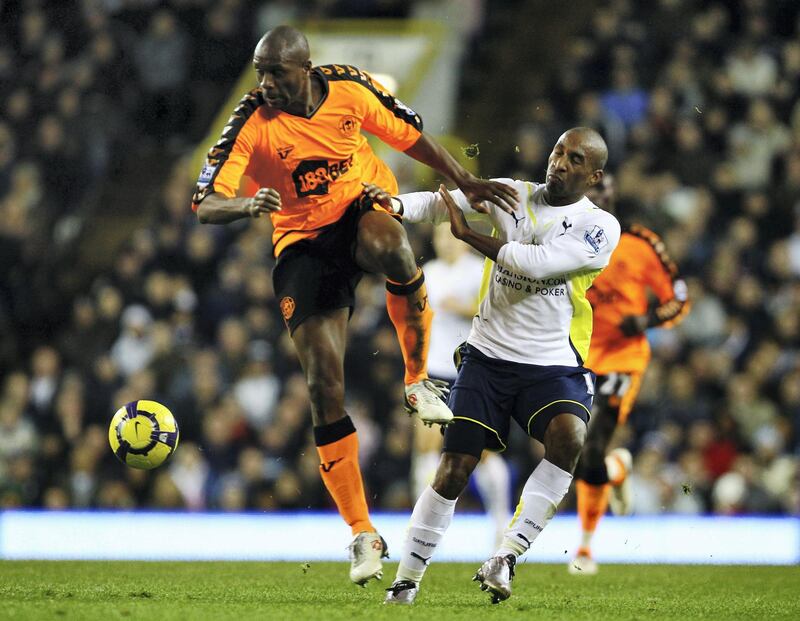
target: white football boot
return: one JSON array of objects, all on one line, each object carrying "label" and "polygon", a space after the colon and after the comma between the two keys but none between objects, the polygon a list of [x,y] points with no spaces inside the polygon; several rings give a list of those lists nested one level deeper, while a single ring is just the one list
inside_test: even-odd
[{"label": "white football boot", "polygon": [[496,556],[489,559],[483,564],[473,578],[473,581],[479,581],[481,590],[488,591],[492,597],[491,603],[496,604],[509,598],[512,592],[511,583],[515,574],[515,570],[516,558],[511,554],[504,556]]},{"label": "white football boot", "polygon": [[446,425],[452,422],[453,414],[445,402],[449,390],[447,382],[425,378],[416,383],[405,386],[405,409],[410,415],[417,414],[422,422],[428,426],[435,424]]},{"label": "white football boot", "polygon": [[589,553],[582,549],[580,549],[573,560],[568,565],[568,573],[571,575],[577,575],[592,576],[598,574],[598,566]]},{"label": "white football boot", "polygon": [[419,584],[410,580],[397,580],[387,589],[383,604],[408,605],[413,604],[419,591]]},{"label": "white football boot", "polygon": [[607,467],[609,470],[609,477],[613,480],[618,478],[618,476],[612,476],[613,471],[618,471],[624,468],[624,477],[622,481],[616,485],[612,483],[609,499],[609,505],[613,514],[622,516],[630,514],[633,508],[633,495],[629,476],[632,469],[632,456],[629,450],[625,448],[616,448],[610,452],[606,459]]},{"label": "white football boot", "polygon": [[365,532],[357,534],[349,546],[351,564],[350,575],[351,582],[364,587],[368,581],[372,579],[381,580],[383,575],[381,558],[389,557],[385,540],[376,532]]}]

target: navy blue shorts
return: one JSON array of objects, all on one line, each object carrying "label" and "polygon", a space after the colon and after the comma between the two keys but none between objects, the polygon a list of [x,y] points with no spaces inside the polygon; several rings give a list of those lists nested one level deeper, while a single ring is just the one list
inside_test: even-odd
[{"label": "navy blue shorts", "polygon": [[[512,417],[528,435],[543,442],[544,433],[551,419],[560,413],[572,413],[588,423],[594,392],[594,373],[583,367],[530,365],[490,358],[471,345],[465,343],[461,347],[459,372],[450,394],[448,404],[454,415],[454,421],[445,431],[444,451],[472,454],[478,457],[484,448],[496,451],[505,450],[511,422]],[[483,428],[483,438],[476,438],[475,425]]]}]

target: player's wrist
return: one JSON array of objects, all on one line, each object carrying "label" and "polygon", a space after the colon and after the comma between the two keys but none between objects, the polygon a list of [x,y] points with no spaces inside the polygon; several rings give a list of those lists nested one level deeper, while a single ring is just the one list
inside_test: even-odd
[{"label": "player's wrist", "polygon": [[459,171],[455,171],[455,174],[451,175],[451,177],[456,185],[462,190],[476,179],[474,175],[465,169]]},{"label": "player's wrist", "polygon": [[243,199],[240,208],[240,212],[243,217],[247,217],[251,218],[255,217],[255,211],[256,205],[254,199],[252,197]]},{"label": "player's wrist", "polygon": [[393,213],[399,215],[403,215],[404,207],[402,201],[398,197],[392,196],[390,198],[390,207]]}]

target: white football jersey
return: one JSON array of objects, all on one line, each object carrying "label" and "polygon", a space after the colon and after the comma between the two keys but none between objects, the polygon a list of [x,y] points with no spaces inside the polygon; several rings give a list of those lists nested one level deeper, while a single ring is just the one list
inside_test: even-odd
[{"label": "white football jersey", "polygon": [[[615,217],[585,198],[567,206],[551,206],[544,201],[545,184],[506,179],[497,179],[516,188],[520,198],[512,215],[487,202],[490,212],[483,214],[474,211],[460,189],[450,193],[468,220],[488,219],[494,227],[493,235],[506,242],[499,252],[496,263],[487,259],[483,274],[479,312],[473,320],[468,342],[490,357],[527,364],[581,366],[588,356],[592,327],[592,308],[585,294],[594,279],[607,264],[620,236],[620,227]],[[411,222],[443,222],[448,220],[447,209],[438,193],[419,192],[401,195],[404,220]]]},{"label": "white football jersey", "polygon": [[429,261],[423,266],[429,303],[434,312],[430,340],[428,359],[428,372],[433,376],[445,379],[455,379],[456,373],[453,359],[455,347],[466,341],[471,329],[472,317],[468,318],[443,308],[446,299],[453,299],[465,307],[472,306],[477,309],[484,261],[469,251],[457,259],[452,265],[440,259]]}]

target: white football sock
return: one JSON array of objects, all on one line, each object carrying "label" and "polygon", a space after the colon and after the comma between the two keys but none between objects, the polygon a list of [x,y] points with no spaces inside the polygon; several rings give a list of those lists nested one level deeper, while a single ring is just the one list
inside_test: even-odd
[{"label": "white football sock", "polygon": [[412,459],[412,492],[415,498],[420,498],[424,491],[433,481],[438,465],[440,457],[439,451],[425,451],[423,452],[415,452]]},{"label": "white football sock", "polygon": [[413,510],[406,535],[401,558],[397,572],[396,580],[411,580],[419,584],[428,564],[451,522],[454,511],[456,500],[447,500],[428,486],[418,500]]},{"label": "white football sock", "polygon": [[511,502],[510,475],[507,463],[501,456],[496,453],[486,451],[474,471],[475,482],[485,509],[494,522],[495,526],[495,545],[500,543],[509,520],[509,510]]},{"label": "white football sock", "polygon": [[517,557],[523,554],[528,549],[556,512],[558,506],[568,490],[572,480],[572,475],[543,459],[535,469],[525,484],[514,516],[505,533],[503,541],[495,555],[500,556],[511,554]]}]

